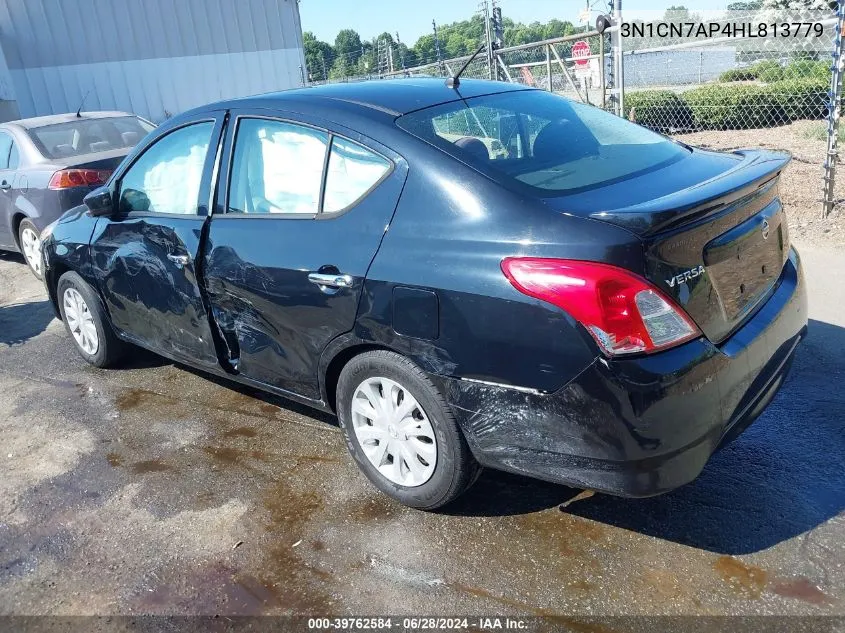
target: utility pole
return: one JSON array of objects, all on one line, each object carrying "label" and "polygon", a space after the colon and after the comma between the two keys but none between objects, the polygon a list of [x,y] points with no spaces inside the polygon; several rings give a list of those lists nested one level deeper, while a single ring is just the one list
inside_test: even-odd
[{"label": "utility pole", "polygon": [[493,78],[497,80],[501,79],[498,64],[499,59],[496,50],[504,46],[504,27],[501,7],[498,6],[497,0],[492,0],[491,28],[492,32],[491,49],[491,61],[493,68]]},{"label": "utility pole", "polygon": [[837,145],[842,102],[842,82],[845,63],[845,39],[843,35],[845,31],[845,6],[841,1],[837,8],[837,28],[832,55],[831,80],[829,92],[827,153],[824,164],[824,182],[822,218],[826,217],[832,212],[835,202],[834,184],[838,160],[838,149]]},{"label": "utility pole", "polygon": [[493,49],[491,29],[490,18],[490,9],[488,0],[483,0],[479,7],[480,10],[483,16],[485,27],[486,46],[487,50],[486,53],[488,69],[488,77],[491,81],[495,78],[494,73],[495,70],[494,65]]},{"label": "utility pole", "polygon": [[398,31],[395,33],[396,37],[396,41],[397,49],[399,51],[400,59],[400,63],[403,71],[406,69],[404,54],[400,47],[401,43]]},{"label": "utility pole", "polygon": [[441,54],[440,45],[437,28],[435,20],[432,20],[433,29],[434,33],[434,39],[436,58],[438,66],[442,74],[442,61]]},{"label": "utility pole", "polygon": [[612,15],[612,22],[613,30],[611,34],[612,58],[612,77],[613,93],[616,98],[616,112],[618,116],[625,117],[624,104],[624,64],[621,33],[622,15],[621,0],[610,0],[610,7]]}]

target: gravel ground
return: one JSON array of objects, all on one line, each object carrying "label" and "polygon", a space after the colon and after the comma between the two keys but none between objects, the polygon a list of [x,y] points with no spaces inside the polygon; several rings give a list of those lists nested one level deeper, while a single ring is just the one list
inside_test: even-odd
[{"label": "gravel ground", "polygon": [[[741,438],[713,457],[699,480],[672,493],[651,499],[628,500],[596,495],[559,507],[581,491],[487,471],[461,502],[440,513],[424,513],[397,505],[370,487],[348,456],[334,419],[285,401],[234,386],[140,352],[126,369],[101,371],[84,364],[52,313],[42,288],[17,256],[0,255],[0,430],[3,466],[0,482],[0,615],[185,614],[511,614],[579,617],[602,615],[845,615],[845,369],[845,287],[829,284],[829,268],[845,269],[843,253],[808,246],[803,249],[812,298],[810,334],[780,395]],[[567,621],[578,631],[618,630]],[[654,628],[650,619],[639,630]]]},{"label": "gravel ground", "polygon": [[831,215],[822,219],[823,166],[827,143],[818,137],[819,128],[825,126],[823,122],[799,121],[783,127],[761,129],[701,132],[676,136],[680,140],[692,145],[711,149],[728,150],[759,147],[788,151],[794,158],[782,177],[780,190],[789,220],[792,238],[808,244],[830,246],[845,246],[845,168],[841,167],[835,183],[835,195],[837,202]]}]

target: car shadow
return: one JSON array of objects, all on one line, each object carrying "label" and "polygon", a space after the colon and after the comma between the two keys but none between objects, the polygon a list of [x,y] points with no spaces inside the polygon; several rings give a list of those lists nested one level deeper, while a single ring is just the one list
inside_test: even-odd
[{"label": "car shadow", "polygon": [[[836,516],[845,509],[845,389],[845,328],[811,319],[807,338],[797,353],[791,372],[779,394],[759,419],[736,440],[712,457],[700,476],[691,483],[668,494],[646,499],[624,499],[601,494],[576,502],[561,511],[640,533],[723,554],[739,555],[757,552],[806,532]],[[479,481],[476,488],[445,511],[451,514],[476,515],[507,515],[549,508],[576,495],[573,489],[491,472]]]},{"label": "car shadow", "polygon": [[[120,363],[109,369],[111,371],[122,371],[138,369],[151,369],[176,364],[172,361],[164,357],[140,347],[132,345],[126,357],[122,359]],[[190,369],[185,365],[177,364],[181,369]]]},{"label": "car shadow", "polygon": [[[280,408],[285,410],[334,427],[338,427],[339,423],[335,415],[318,410],[311,407],[280,396],[245,385],[230,379],[178,363],[173,363],[179,368],[199,376],[222,387],[239,393],[243,395]],[[161,359],[163,363],[170,363],[165,359]]]},{"label": "car shadow", "polygon": [[0,307],[0,343],[11,345],[16,345],[24,343],[32,338],[45,331],[50,322],[55,318],[53,308],[49,300],[38,301],[14,304]]}]

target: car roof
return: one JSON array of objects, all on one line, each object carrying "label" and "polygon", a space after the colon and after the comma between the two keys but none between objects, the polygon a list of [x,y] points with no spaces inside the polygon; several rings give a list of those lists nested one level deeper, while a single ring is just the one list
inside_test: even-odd
[{"label": "car roof", "polygon": [[134,114],[117,111],[94,111],[92,112],[80,112],[81,116],[77,117],[76,113],[67,113],[28,118],[6,122],[2,126],[14,125],[26,129],[31,129],[56,124],[71,122],[83,119],[96,119],[135,116]]},{"label": "car roof", "polygon": [[478,96],[526,89],[526,86],[501,82],[469,79],[461,79],[458,88],[449,88],[444,78],[414,78],[375,80],[330,84],[239,98],[206,106],[197,110],[264,105],[269,101],[277,102],[281,105],[286,101],[300,101],[305,98],[316,98],[354,104],[396,117],[414,111],[445,103]]}]

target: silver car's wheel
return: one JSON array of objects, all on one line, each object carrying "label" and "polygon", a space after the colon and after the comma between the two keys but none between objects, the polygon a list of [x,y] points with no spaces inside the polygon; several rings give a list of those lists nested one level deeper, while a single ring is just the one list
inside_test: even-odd
[{"label": "silver car's wheel", "polygon": [[39,235],[35,229],[27,225],[21,230],[20,235],[21,249],[28,264],[34,273],[40,277],[41,273],[41,263],[40,240]]},{"label": "silver car's wheel", "polygon": [[364,381],[355,389],[351,405],[352,425],[356,438],[369,462],[386,478],[393,483],[406,487],[420,486],[430,479],[435,470],[438,449],[434,431],[424,410],[407,388],[392,380],[381,377],[372,377]]},{"label": "silver car's wheel", "polygon": [[63,295],[63,309],[68,329],[79,347],[87,354],[92,356],[97,353],[99,346],[99,339],[92,314],[82,295],[74,287],[67,287]]}]

